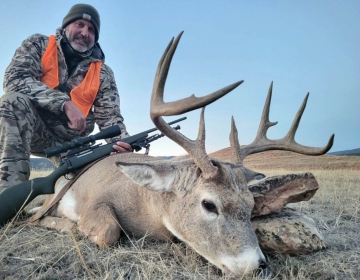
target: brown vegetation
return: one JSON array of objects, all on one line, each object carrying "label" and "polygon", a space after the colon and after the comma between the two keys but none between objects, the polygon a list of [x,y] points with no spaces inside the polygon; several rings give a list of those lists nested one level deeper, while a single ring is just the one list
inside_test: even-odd
[{"label": "brown vegetation", "polygon": [[[203,259],[195,252],[181,242],[155,242],[145,237],[137,240],[123,236],[118,245],[101,250],[77,232],[70,234],[52,231],[39,227],[23,225],[5,227],[0,229],[0,279],[73,279],[77,278],[88,279],[224,279],[220,271]],[[277,255],[268,257],[270,265],[277,274],[276,279],[360,279],[360,156],[303,156],[288,152],[271,151],[247,157],[245,161],[245,166],[270,176],[295,172],[312,171],[321,187],[310,201],[292,204],[290,206],[313,218],[324,237],[326,249],[309,255],[295,256]],[[225,149],[211,155],[226,160],[228,156]]]}]

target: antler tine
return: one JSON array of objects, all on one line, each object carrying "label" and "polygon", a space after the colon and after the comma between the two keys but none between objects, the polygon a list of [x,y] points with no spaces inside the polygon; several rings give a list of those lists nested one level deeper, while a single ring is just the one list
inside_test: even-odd
[{"label": "antler tine", "polygon": [[[182,142],[182,147],[189,153],[190,157],[194,160],[196,164],[202,171],[202,176],[205,178],[210,178],[214,176],[217,172],[218,168],[212,164],[210,157],[207,155],[205,147],[205,126],[204,115],[205,107],[203,107],[201,111],[200,118],[199,129],[197,139],[194,141],[187,138],[187,141]],[[185,138],[187,137],[180,134]]]},{"label": "antler tine", "polygon": [[[170,67],[171,61],[176,49],[179,41],[183,33],[183,31],[179,33],[174,42],[174,36],[171,40],[165,50],[159,62],[156,73],[153,88],[151,99],[151,106],[153,103],[153,98],[156,103],[156,104],[160,104],[164,103],[163,100],[163,96],[164,88],[169,69]],[[154,94],[155,91],[158,94]]]},{"label": "antler tine", "polygon": [[306,106],[309,95],[309,93],[307,93],[302,103],[295,116],[292,124],[288,132],[284,137],[284,139],[286,139],[289,141],[295,141],[295,135],[297,130],[302,116]]},{"label": "antler tine", "polygon": [[255,139],[251,144],[244,146],[240,148],[241,152],[241,156],[242,160],[248,155],[257,153],[269,150],[283,150],[290,151],[307,155],[321,155],[327,152],[332,147],[334,139],[334,133],[330,138],[327,144],[323,147],[314,147],[306,146],[299,144],[295,141],[295,135],[303,113],[305,109],[309,93],[307,94],[294,118],[294,120],[288,132],[282,139],[274,140],[269,140],[266,135],[268,128],[272,126],[277,124],[277,122],[269,122],[269,115],[272,91],[273,83],[271,82],[266,101],[264,107],[257,135]]},{"label": "antler tine", "polygon": [[269,119],[270,107],[272,95],[273,82],[271,82],[268,92],[264,107],[262,114],[261,121],[259,125],[258,132],[256,138],[256,139],[259,138],[266,137],[267,130],[272,126],[276,125],[279,122],[270,122]]},{"label": "antler tine", "polygon": [[233,117],[232,116],[231,123],[231,132],[229,137],[230,141],[231,153],[231,162],[236,165],[240,167],[245,178],[247,182],[251,181],[255,178],[264,178],[265,176],[264,174],[250,170],[243,166],[243,160],[241,156],[240,147],[240,143],[238,139],[238,133],[235,122]]},{"label": "antler tine", "polygon": [[238,138],[238,133],[234,119],[234,118],[232,115],[231,122],[231,132],[229,137],[231,150],[231,162],[237,165],[242,165],[242,160],[240,152],[240,144]]}]

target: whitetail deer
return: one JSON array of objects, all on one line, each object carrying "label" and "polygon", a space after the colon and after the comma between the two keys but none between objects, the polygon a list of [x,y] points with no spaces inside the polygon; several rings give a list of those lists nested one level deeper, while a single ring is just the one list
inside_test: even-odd
[{"label": "whitetail deer", "polygon": [[[152,93],[150,115],[155,125],[162,133],[185,149],[189,155],[166,160],[139,154],[119,154],[107,157],[98,162],[81,175],[43,220],[43,224],[52,227],[59,222],[55,217],[66,217],[76,224],[86,236],[101,247],[116,244],[122,231],[129,235],[138,237],[149,236],[162,240],[167,240],[175,237],[186,243],[225,273],[239,276],[261,268],[263,276],[270,276],[271,272],[259,247],[250,219],[255,200],[246,184],[256,173],[243,167],[243,159],[248,155],[270,149],[284,149],[309,154],[322,154],[330,148],[332,139],[325,148],[313,148],[300,146],[294,142],[294,135],[301,113],[297,117],[287,137],[279,141],[271,141],[266,138],[266,129],[272,125],[268,120],[271,93],[269,93],[258,135],[253,144],[240,148],[237,131],[233,118],[231,126],[230,140],[233,156],[232,163],[219,161],[209,157],[205,150],[205,138],[204,109],[202,109],[198,136],[195,141],[189,139],[168,125],[161,117],[181,114],[207,105],[222,97],[242,83],[242,80],[206,96],[198,98],[194,96],[167,103],[163,101],[164,87],[171,61],[182,33],[176,39],[171,40],[158,65]],[[51,202],[55,195],[47,198],[42,208],[46,208]],[[57,186],[56,193],[63,187],[67,180],[63,179]]]}]

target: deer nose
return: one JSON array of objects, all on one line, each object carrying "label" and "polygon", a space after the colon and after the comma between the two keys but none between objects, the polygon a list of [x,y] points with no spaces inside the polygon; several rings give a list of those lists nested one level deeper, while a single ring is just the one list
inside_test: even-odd
[{"label": "deer nose", "polygon": [[274,277],[274,274],[270,267],[268,266],[266,262],[262,261],[261,261],[259,265],[257,270],[253,274],[261,279],[270,279]]}]

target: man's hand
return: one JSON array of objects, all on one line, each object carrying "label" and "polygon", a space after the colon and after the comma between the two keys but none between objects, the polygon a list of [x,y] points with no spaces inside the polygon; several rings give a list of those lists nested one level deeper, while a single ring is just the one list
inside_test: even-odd
[{"label": "man's hand", "polygon": [[119,141],[117,142],[113,145],[113,147],[116,151],[109,154],[113,155],[119,153],[132,152],[133,150],[130,144]]},{"label": "man's hand", "polygon": [[86,119],[82,112],[80,111],[72,101],[66,101],[64,104],[64,111],[67,116],[69,120],[68,125],[71,129],[78,131],[79,135],[80,135],[85,131],[86,125]]}]

